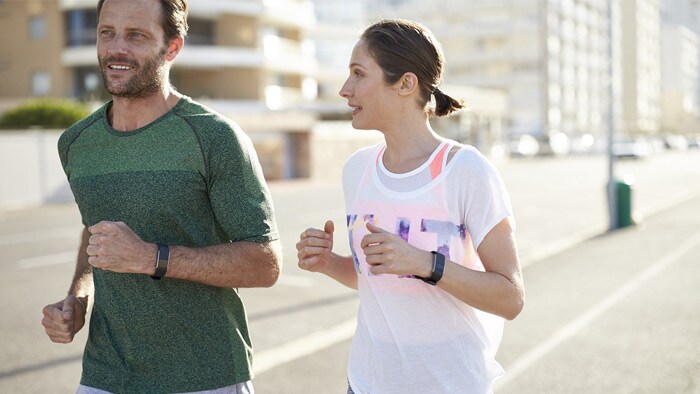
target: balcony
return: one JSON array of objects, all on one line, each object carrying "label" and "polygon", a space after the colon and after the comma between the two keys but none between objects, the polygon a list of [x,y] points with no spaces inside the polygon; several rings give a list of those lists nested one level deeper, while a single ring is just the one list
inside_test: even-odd
[{"label": "balcony", "polygon": [[300,1],[286,0],[263,0],[264,10],[262,14],[262,19],[266,22],[274,25],[300,28],[305,30],[316,24],[314,8],[311,2],[304,0]]},{"label": "balcony", "polygon": [[272,35],[268,35],[263,38],[264,67],[268,69],[279,72],[307,75],[311,75],[315,74],[318,66],[316,61],[313,56],[311,47],[297,41],[282,38]]}]

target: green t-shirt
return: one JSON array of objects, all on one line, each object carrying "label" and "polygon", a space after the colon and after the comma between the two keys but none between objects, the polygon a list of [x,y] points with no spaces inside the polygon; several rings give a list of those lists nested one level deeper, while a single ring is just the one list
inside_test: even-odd
[{"label": "green t-shirt", "polygon": [[[149,125],[131,132],[119,132],[110,127],[106,115],[109,103],[65,131],[58,142],[60,158],[85,225],[90,226],[104,220],[124,222],[145,241],[193,247],[240,241],[265,242],[278,238],[271,199],[250,139],[233,122],[184,96],[173,109]],[[95,295],[88,339],[84,354],[81,384],[117,393],[135,392],[146,393],[202,391],[228,386],[251,379],[251,347],[245,310],[236,290],[166,278],[157,282],[146,275],[117,273],[93,268]]]}]

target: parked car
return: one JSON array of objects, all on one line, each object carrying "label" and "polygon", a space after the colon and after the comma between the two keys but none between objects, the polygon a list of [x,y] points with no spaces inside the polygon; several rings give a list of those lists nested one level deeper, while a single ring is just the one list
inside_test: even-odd
[{"label": "parked car", "polygon": [[646,140],[639,138],[630,139],[620,140],[613,143],[613,156],[617,158],[642,159],[647,157],[651,153],[652,147]]},{"label": "parked car", "polygon": [[509,151],[511,156],[520,157],[532,157],[538,154],[540,150],[540,145],[536,138],[528,134],[518,136],[509,142]]}]

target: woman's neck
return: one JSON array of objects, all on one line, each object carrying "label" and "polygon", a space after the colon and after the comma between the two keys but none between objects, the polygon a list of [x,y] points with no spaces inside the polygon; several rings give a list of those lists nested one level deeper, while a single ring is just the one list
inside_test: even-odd
[{"label": "woman's neck", "polygon": [[383,156],[383,164],[389,171],[397,173],[405,173],[417,168],[427,160],[443,140],[432,129],[427,121],[419,126],[400,128],[395,129],[390,132],[384,132],[384,135],[387,147]]}]

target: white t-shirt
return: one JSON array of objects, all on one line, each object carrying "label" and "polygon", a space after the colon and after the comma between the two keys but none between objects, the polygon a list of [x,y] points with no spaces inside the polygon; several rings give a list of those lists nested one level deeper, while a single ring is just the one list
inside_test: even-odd
[{"label": "white t-shirt", "polygon": [[[345,164],[343,178],[349,239],[357,273],[360,299],[357,328],[352,343],[348,368],[349,383],[356,394],[459,393],[491,393],[493,381],[504,373],[494,358],[502,337],[503,319],[471,307],[439,288],[410,277],[371,274],[360,245],[362,239],[368,232],[365,223],[369,221],[382,228],[399,235],[412,245],[424,250],[441,252],[449,259],[472,269],[484,271],[476,250],[488,232],[504,218],[512,219],[512,209],[506,189],[496,169],[473,147],[463,146],[447,164],[448,143],[441,144],[426,163],[410,173],[393,175],[382,166],[384,143],[357,151]],[[411,190],[396,191],[397,179],[425,179],[426,172],[430,173],[429,178]],[[393,183],[394,190],[386,186]]]}]

